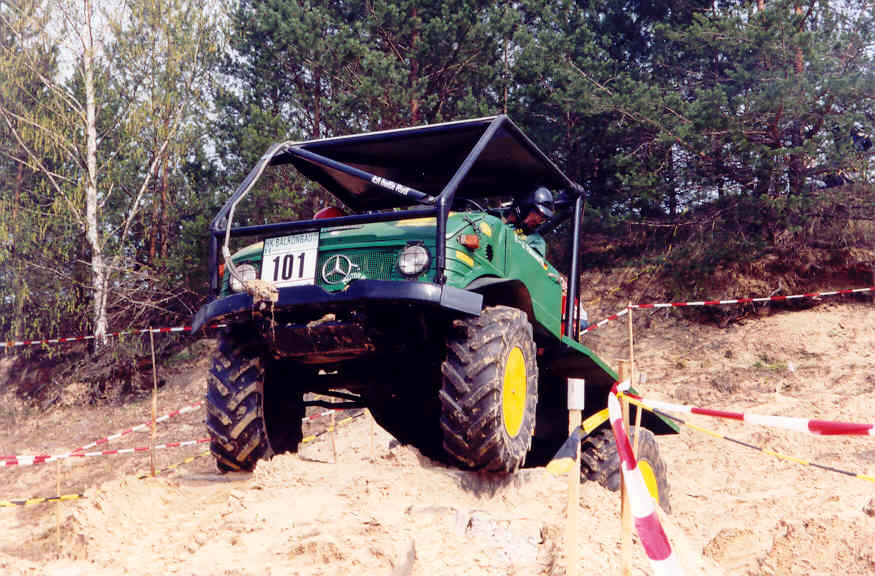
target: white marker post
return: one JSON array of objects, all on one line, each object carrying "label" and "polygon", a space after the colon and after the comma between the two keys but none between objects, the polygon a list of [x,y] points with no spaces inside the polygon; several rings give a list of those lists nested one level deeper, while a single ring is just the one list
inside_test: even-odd
[{"label": "white marker post", "polygon": [[[621,570],[620,572],[622,576],[629,576],[631,572],[632,521],[629,496],[623,476],[622,471],[622,461],[619,465],[621,501]],[[619,399],[622,412],[624,430],[629,430],[629,404],[621,395]],[[627,377],[631,378],[631,369],[627,369],[627,361],[621,360],[619,363],[619,378],[621,382],[625,381]]]},{"label": "white marker post", "polygon": [[[622,473],[622,462],[620,470],[622,501],[622,541],[621,545],[622,553],[621,575],[628,576],[631,572],[632,518],[628,492],[625,488],[625,484]],[[621,382],[628,378],[632,383],[635,371],[634,341],[633,326],[633,304],[630,300],[627,306],[628,314],[628,334],[629,350],[628,373],[621,372]],[[628,437],[630,433],[630,409],[629,402],[620,395],[620,402],[622,411],[623,427]],[[641,412],[640,407],[636,413],[640,416]]]},{"label": "white marker post", "polygon": [[[580,469],[580,443],[577,443],[574,461],[574,465],[568,476],[568,494],[566,540],[567,551],[566,555],[567,565],[566,576],[577,576],[578,557],[577,536],[578,511],[579,507]],[[570,436],[581,425],[582,415],[585,405],[585,379],[569,378],[567,382],[567,403],[569,414],[568,418],[569,424],[568,428]]]}]

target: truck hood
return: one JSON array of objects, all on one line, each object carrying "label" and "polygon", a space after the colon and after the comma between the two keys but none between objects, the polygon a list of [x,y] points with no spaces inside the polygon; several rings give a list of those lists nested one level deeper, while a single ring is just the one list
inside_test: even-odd
[{"label": "truck hood", "polygon": [[[340,248],[357,248],[366,246],[397,245],[412,242],[421,242],[432,247],[435,239],[436,218],[430,217],[387,222],[341,226],[322,229],[320,235],[320,251]],[[236,263],[259,260],[263,249],[263,241],[244,247],[233,254],[232,259]],[[451,213],[447,223],[447,238],[450,238],[469,225],[468,220],[458,213]],[[468,214],[475,220],[479,219],[479,214]]]}]

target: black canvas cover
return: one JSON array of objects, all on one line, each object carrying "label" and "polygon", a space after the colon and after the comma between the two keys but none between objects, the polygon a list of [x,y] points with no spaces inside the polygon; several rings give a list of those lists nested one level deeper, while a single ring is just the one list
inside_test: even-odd
[{"label": "black canvas cover", "polygon": [[[411,202],[372,183],[296,153],[302,149],[436,197],[443,193],[454,176],[470,160],[470,169],[455,191],[455,197],[480,198],[491,196],[514,196],[541,184],[553,190],[572,190],[573,184],[505,115],[487,118],[368,133],[297,143],[289,143],[272,159],[271,164],[291,163],[304,175],[318,182],[353,210],[364,211],[409,206]],[[468,157],[492,125],[493,133],[475,158]]]}]

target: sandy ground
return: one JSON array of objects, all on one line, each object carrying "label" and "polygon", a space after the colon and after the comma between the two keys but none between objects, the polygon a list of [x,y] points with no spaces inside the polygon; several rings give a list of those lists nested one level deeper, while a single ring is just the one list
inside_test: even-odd
[{"label": "sandy ground", "polygon": [[[371,420],[362,416],[338,428],[335,463],[329,433],[303,445],[300,451],[260,463],[253,474],[219,475],[209,456],[202,456],[153,478],[140,478],[149,468],[148,454],[122,455],[21,468],[0,468],[0,500],[83,492],[86,499],[0,509],[0,574],[379,574],[394,575],[564,574],[566,481],[539,469],[527,469],[501,484],[430,462],[374,426],[374,460],[370,458]],[[676,436],[660,437],[660,447],[669,470],[673,514],[661,517],[685,574],[836,574],[867,575],[875,573],[875,483],[794,463],[686,429]],[[875,422],[875,307],[870,300],[824,302],[812,310],[756,315],[724,328],[690,323],[673,310],[635,315],[635,350],[639,369],[647,375],[644,395],[703,406],[778,415]],[[61,452],[148,419],[152,405],[148,398],[123,406],[87,408],[76,405],[74,383],[69,400],[40,415],[18,406],[7,392],[3,400],[0,454]],[[750,443],[856,473],[875,475],[875,437],[816,437],[693,416],[690,421]],[[619,574],[619,497],[592,482],[581,486],[578,543],[582,574]],[[159,414],[197,401],[203,395],[207,363],[205,357],[196,365],[163,371],[167,384],[159,393]],[[628,353],[624,325],[608,325],[586,341],[612,363]],[[177,417],[159,428],[158,442],[203,438],[203,411]],[[158,452],[158,469],[203,453],[201,446]],[[633,574],[652,573],[637,539],[633,551]],[[148,446],[149,433],[137,433],[110,447]],[[317,419],[304,433],[323,431],[328,422]]]}]

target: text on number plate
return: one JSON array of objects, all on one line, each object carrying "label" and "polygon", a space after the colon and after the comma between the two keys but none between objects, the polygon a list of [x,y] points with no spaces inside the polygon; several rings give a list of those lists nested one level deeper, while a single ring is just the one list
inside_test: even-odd
[{"label": "text on number plate", "polygon": [[309,232],[301,234],[265,239],[264,244],[261,273],[261,279],[272,283],[278,287],[305,285],[311,285],[315,283],[316,262],[318,250],[319,232]]}]

